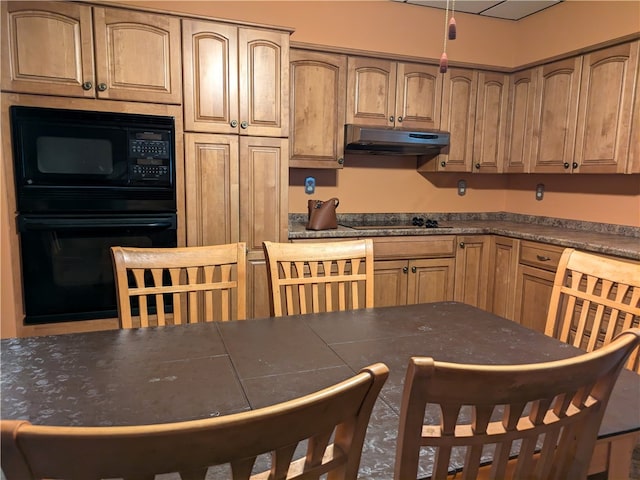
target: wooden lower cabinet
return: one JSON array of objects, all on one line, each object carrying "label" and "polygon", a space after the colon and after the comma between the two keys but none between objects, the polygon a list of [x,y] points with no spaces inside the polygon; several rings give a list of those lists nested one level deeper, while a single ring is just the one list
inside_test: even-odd
[{"label": "wooden lower cabinet", "polygon": [[261,318],[270,316],[270,297],[268,283],[268,277],[264,255],[258,252],[249,252],[247,260],[247,318]]},{"label": "wooden lower cabinet", "polygon": [[489,266],[487,302],[486,309],[495,314],[513,320],[514,315],[516,284],[519,255],[520,240],[501,236],[492,236],[490,240],[489,257]]},{"label": "wooden lower cabinet", "polygon": [[186,216],[187,246],[220,244],[242,241],[247,243],[248,275],[248,318],[269,316],[267,279],[262,244],[264,240],[279,242],[287,241],[288,138],[242,137],[235,135],[186,133],[185,140]]},{"label": "wooden lower cabinet", "polygon": [[485,309],[487,301],[487,292],[489,265],[489,245],[490,237],[485,235],[472,235],[468,236],[458,236],[456,239],[457,246],[455,260],[455,287],[454,300]]},{"label": "wooden lower cabinet", "polygon": [[455,258],[436,258],[434,259],[395,260],[377,260],[374,265],[375,275],[375,285],[374,303],[375,307],[446,301],[453,301]]},{"label": "wooden lower cabinet", "polygon": [[455,235],[432,237],[382,237],[374,239],[374,276],[374,305],[377,307],[454,300],[455,260]]},{"label": "wooden lower cabinet", "polygon": [[526,327],[539,331],[544,332],[548,310],[555,274],[563,248],[556,246],[527,241],[521,241],[519,260],[517,269],[515,307],[513,320]]}]

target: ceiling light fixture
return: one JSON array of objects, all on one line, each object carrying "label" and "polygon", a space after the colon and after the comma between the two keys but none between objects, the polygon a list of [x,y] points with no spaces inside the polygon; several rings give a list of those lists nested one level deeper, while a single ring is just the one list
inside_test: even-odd
[{"label": "ceiling light fixture", "polygon": [[455,40],[457,35],[457,29],[456,22],[454,17],[455,9],[455,0],[452,1],[451,16],[449,17],[449,0],[447,0],[446,6],[445,17],[445,26],[444,39],[443,52],[440,59],[440,73],[446,73],[448,69],[448,58],[446,53],[447,39],[451,40]]}]

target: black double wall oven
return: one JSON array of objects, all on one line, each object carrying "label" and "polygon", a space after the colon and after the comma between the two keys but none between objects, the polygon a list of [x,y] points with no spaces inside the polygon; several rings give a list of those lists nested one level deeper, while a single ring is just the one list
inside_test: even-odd
[{"label": "black double wall oven", "polygon": [[117,317],[117,305],[110,247],[115,245],[146,247],[177,247],[176,189],[175,184],[175,123],[172,117],[12,106],[11,119],[22,271],[25,314],[25,324],[34,324]]}]

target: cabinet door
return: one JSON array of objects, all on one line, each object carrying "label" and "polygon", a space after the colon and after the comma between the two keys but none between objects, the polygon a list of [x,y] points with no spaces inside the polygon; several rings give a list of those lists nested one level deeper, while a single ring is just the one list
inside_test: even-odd
[{"label": "cabinet door", "polygon": [[442,110],[441,129],[451,133],[451,141],[448,153],[439,155],[435,160],[438,171],[471,172],[474,137],[475,115],[477,95],[478,72],[466,69],[450,68],[444,76]]},{"label": "cabinet door", "polygon": [[290,123],[291,127],[289,167],[326,168],[341,168],[343,163],[347,57],[343,55],[292,49],[290,53]]},{"label": "cabinet door", "polygon": [[507,121],[508,96],[509,76],[501,73],[479,72],[473,149],[472,157],[473,171],[477,173],[501,173],[503,168]]},{"label": "cabinet door", "polygon": [[431,65],[408,63],[397,63],[397,70],[395,109],[395,126],[410,129],[438,129],[440,125],[442,78],[437,65]]},{"label": "cabinet door", "polygon": [[486,308],[489,261],[489,237],[485,236],[457,236],[458,248],[456,253],[455,266],[455,293],[454,297],[455,301],[466,303],[481,308]]},{"label": "cabinet door", "polygon": [[534,141],[532,147],[532,154],[533,162],[531,171],[537,173],[571,173],[575,161],[574,156],[576,132],[577,108],[579,96],[579,89],[582,64],[582,59],[578,57],[549,64],[538,69],[536,108],[534,120]]},{"label": "cabinet door", "polygon": [[490,241],[489,262],[489,273],[487,299],[487,310],[500,316],[510,319],[514,319],[514,301],[516,289],[516,278],[518,263],[520,241],[516,239],[497,236],[492,236]]},{"label": "cabinet door", "polygon": [[639,71],[635,90],[633,112],[631,124],[630,146],[627,164],[626,173],[640,173],[640,141],[637,140],[640,138],[640,71]]},{"label": "cabinet door", "polygon": [[96,83],[99,98],[118,100],[140,101],[150,103],[163,103],[180,104],[182,100],[180,36],[180,20],[176,17],[108,8],[93,8],[96,61]]},{"label": "cabinet door", "polygon": [[223,244],[239,241],[239,198],[238,137],[234,135],[197,134],[187,133],[185,139],[186,224],[188,246]]},{"label": "cabinet door", "polygon": [[268,278],[265,259],[262,252],[257,251],[248,253],[247,262],[247,318],[262,318],[270,316],[270,297],[268,283]]},{"label": "cabinet door", "polygon": [[240,241],[245,241],[250,251],[262,251],[262,242],[266,240],[277,242],[287,242],[288,232],[288,140],[276,138],[240,137]]},{"label": "cabinet door", "polygon": [[377,307],[401,305],[406,305],[407,299],[408,262],[405,260],[376,260],[374,263],[374,305]]},{"label": "cabinet door", "polygon": [[454,297],[455,273],[455,258],[438,258],[436,259],[419,259],[410,261],[409,266],[407,292],[407,303],[424,303],[444,301],[452,301]]},{"label": "cabinet door", "polygon": [[[640,42],[636,41],[587,54],[583,58],[583,67],[577,125],[575,159],[578,165],[574,170],[580,173],[625,173],[630,144],[630,129],[633,104],[634,85],[638,78],[638,49]],[[640,140],[637,136],[633,141],[637,144]]]},{"label": "cabinet door", "polygon": [[95,94],[93,59],[93,43],[91,17],[91,7],[69,2],[8,2],[4,1],[0,3],[2,20],[1,85],[3,91],[93,98]]},{"label": "cabinet door", "polygon": [[240,134],[261,136],[288,137],[289,133],[289,33],[256,29],[240,28],[238,49]]},{"label": "cabinet door", "polygon": [[555,276],[554,272],[541,269],[521,264],[518,267],[516,286],[516,293],[514,317],[514,321],[534,330],[544,333],[549,304]]},{"label": "cabinet door", "polygon": [[503,168],[504,173],[528,173],[530,168],[531,150],[533,138],[533,127],[536,85],[538,76],[535,68],[510,75],[509,102],[507,117],[507,130]]},{"label": "cabinet door", "polygon": [[361,125],[388,126],[394,126],[395,120],[395,94],[397,65],[394,61],[360,57],[348,57],[347,84],[347,103],[346,122]]},{"label": "cabinet door", "polygon": [[182,23],[182,30],[184,90],[184,127],[186,131],[234,134],[239,132],[238,71],[238,51],[237,40],[238,30],[235,26],[185,19]]}]

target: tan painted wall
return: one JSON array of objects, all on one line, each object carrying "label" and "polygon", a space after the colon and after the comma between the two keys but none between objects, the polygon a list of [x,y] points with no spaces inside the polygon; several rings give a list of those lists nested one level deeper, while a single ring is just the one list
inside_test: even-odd
[{"label": "tan painted wall", "polygon": [[[293,28],[292,41],[436,59],[442,54],[444,31],[444,10],[384,0],[369,0],[349,1],[337,0],[307,1],[303,0],[283,1],[258,0],[254,1],[153,1],[125,0],[125,4],[228,19]],[[616,38],[623,37],[640,31],[640,2],[633,0],[612,1],[604,0],[567,0],[546,10],[517,22],[461,13],[455,15],[458,28],[458,39],[447,42],[447,52],[451,61],[509,67],[514,67]]]},{"label": "tan painted wall", "polygon": [[[372,160],[358,162],[359,167],[348,161],[339,172],[291,170],[289,202],[291,212],[305,212],[309,196],[304,193],[303,182],[306,175],[315,175],[318,186],[313,198],[325,199],[335,196],[341,200],[339,212],[421,212],[505,211],[640,226],[640,180],[637,176],[581,176],[543,175],[499,176],[440,174],[420,175],[411,160],[399,159],[390,168],[388,161]],[[129,1],[125,3],[155,8],[293,28],[292,41],[437,59],[442,53],[445,11],[389,1],[261,1],[155,2]],[[457,13],[458,39],[448,42],[447,50],[450,61],[499,66],[512,68],[636,33],[640,31],[640,1],[594,1],[569,0],[517,22]],[[549,187],[543,201],[535,201],[533,192],[537,183],[543,183]],[[458,197],[455,186],[459,178],[466,178],[469,188],[466,196]]]}]

